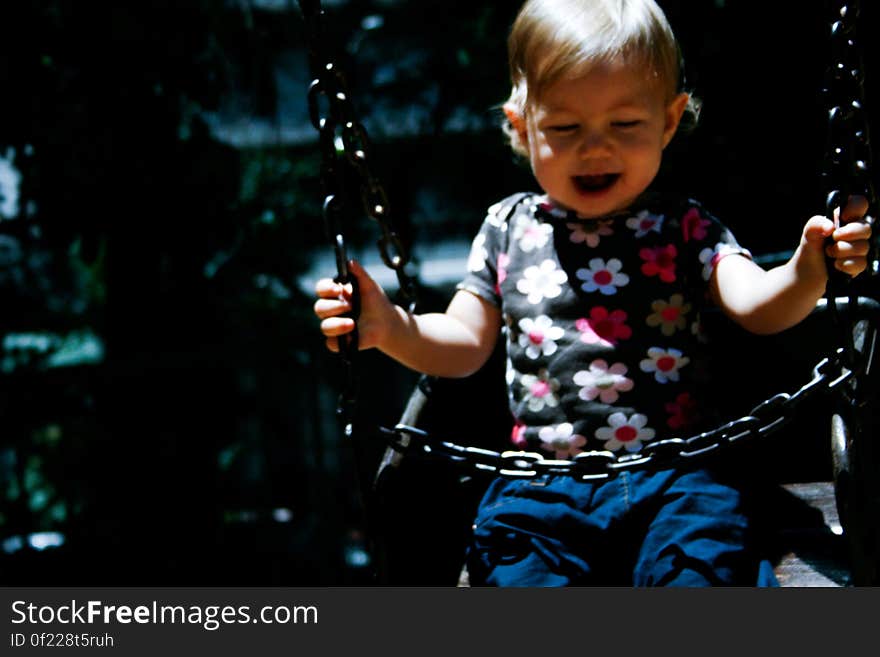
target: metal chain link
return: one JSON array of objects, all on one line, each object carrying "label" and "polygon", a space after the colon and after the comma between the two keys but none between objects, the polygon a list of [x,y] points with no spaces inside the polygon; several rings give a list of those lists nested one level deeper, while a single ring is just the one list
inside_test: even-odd
[{"label": "metal chain link", "polygon": [[[868,119],[865,107],[864,74],[864,62],[858,39],[858,23],[860,8],[859,0],[851,0],[836,5],[830,28],[831,61],[826,74],[826,86],[824,90],[828,106],[827,142],[823,175],[826,189],[826,216],[833,218],[836,210],[842,209],[851,195],[863,195],[868,201],[868,218],[876,208],[876,197],[872,179],[871,150]],[[844,318],[836,302],[849,282],[848,276],[836,270],[829,260],[829,277],[826,293],[830,318],[838,339],[844,350],[843,360],[851,367],[857,355],[853,344],[852,317]],[[855,292],[850,285],[848,310],[854,311]],[[869,274],[874,267],[875,248],[868,255]]]},{"label": "metal chain link", "polygon": [[444,441],[417,427],[399,424],[392,429],[380,428],[380,433],[393,450],[407,454],[423,454],[443,458],[465,468],[510,479],[535,479],[544,475],[569,476],[581,482],[608,480],[625,471],[648,470],[655,471],[689,465],[721,448],[741,443],[751,438],[768,436],[785,426],[805,403],[821,394],[836,390],[858,373],[843,367],[840,358],[842,349],[838,349],[834,358],[824,358],[813,369],[812,379],[792,394],[779,393],[758,404],[746,415],[705,432],[686,438],[673,437],[647,444],[637,453],[618,454],[608,451],[582,452],[570,460],[546,459],[538,452],[516,451],[498,452]]},{"label": "metal chain link", "polygon": [[[316,53],[317,43],[313,49],[313,62],[322,62],[314,65],[315,78],[309,89],[308,98],[311,121],[322,137],[333,136],[333,153],[328,148],[322,149],[325,159],[338,163],[343,158],[355,173],[359,182],[362,208],[367,217],[376,222],[383,234],[377,243],[384,264],[396,273],[401,293],[412,311],[417,301],[417,289],[415,280],[406,270],[410,257],[393,225],[388,198],[384,188],[371,169],[371,144],[365,127],[357,118],[345,76],[339,68],[325,56]],[[317,14],[307,19],[310,24],[319,21],[323,12],[319,8],[320,3],[310,3],[317,6]],[[329,107],[329,112],[320,112],[322,103]],[[334,191],[339,195],[342,190],[337,186]]]},{"label": "metal chain link", "polygon": [[827,85],[824,90],[828,103],[828,141],[824,175],[827,187],[826,206],[829,216],[844,203],[849,195],[854,193],[864,195],[873,207],[876,202],[871,169],[871,151],[868,119],[865,104],[864,75],[864,62],[858,39],[858,19],[860,12],[860,3],[856,0],[851,0],[839,6],[830,28],[831,64],[827,72]]},{"label": "metal chain link", "polygon": [[[416,280],[406,272],[409,256],[392,224],[387,194],[370,167],[370,145],[366,129],[357,118],[344,74],[328,55],[324,38],[323,13],[320,2],[315,0],[298,0],[307,28],[310,64],[313,76],[307,95],[310,121],[318,132],[322,161],[320,176],[324,196],[323,218],[326,234],[334,249],[337,268],[336,282],[352,286],[352,310],[348,316],[358,320],[361,301],[356,279],[349,272],[347,246],[343,226],[345,217],[353,211],[346,195],[346,170],[352,171],[359,182],[362,210],[379,225],[382,233],[378,246],[383,262],[396,273],[402,295],[410,312],[414,312],[417,301]],[[351,434],[357,395],[357,369],[358,335],[356,326],[354,331],[338,339],[340,355],[345,371],[345,382],[339,399],[338,410],[346,425],[346,433]]]}]

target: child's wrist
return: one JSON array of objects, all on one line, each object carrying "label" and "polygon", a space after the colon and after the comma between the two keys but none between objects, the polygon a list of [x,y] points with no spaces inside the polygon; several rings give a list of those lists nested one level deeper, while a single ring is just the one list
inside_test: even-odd
[{"label": "child's wrist", "polygon": [[821,290],[817,295],[821,296],[828,278],[828,263],[823,248],[817,251],[809,244],[802,243],[795,252],[790,262],[794,276],[799,284]]},{"label": "child's wrist", "polygon": [[412,316],[404,309],[400,306],[395,304],[391,304],[391,309],[387,316],[387,320],[378,338],[378,347],[382,352],[394,351],[395,347],[403,342],[406,334],[412,321]]}]

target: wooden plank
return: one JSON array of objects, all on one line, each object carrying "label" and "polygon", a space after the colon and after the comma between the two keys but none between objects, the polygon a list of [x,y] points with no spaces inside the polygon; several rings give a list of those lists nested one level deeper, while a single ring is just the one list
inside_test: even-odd
[{"label": "wooden plank", "polygon": [[779,517],[779,530],[774,539],[777,550],[782,554],[774,568],[781,587],[839,587],[848,586],[850,582],[850,572],[847,556],[847,547],[836,507],[833,482],[811,482],[806,483],[783,484],[781,488],[788,494],[804,503],[808,508],[818,512],[809,523],[803,522],[803,516],[798,517],[781,513]]}]

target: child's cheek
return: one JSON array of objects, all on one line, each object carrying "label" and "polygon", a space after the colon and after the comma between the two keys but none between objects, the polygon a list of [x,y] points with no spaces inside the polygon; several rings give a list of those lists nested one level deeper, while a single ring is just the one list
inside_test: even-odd
[{"label": "child's cheek", "polygon": [[550,159],[554,156],[555,150],[549,142],[543,140],[537,144],[537,154],[540,159],[545,161]]}]

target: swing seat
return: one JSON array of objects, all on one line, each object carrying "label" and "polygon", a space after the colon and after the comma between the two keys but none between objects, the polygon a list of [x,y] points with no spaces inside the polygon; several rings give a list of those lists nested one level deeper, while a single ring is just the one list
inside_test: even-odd
[{"label": "swing seat", "polygon": [[[801,407],[780,431],[723,449],[720,458],[749,475],[761,502],[756,520],[781,586],[870,586],[880,584],[880,465],[874,449],[874,405],[879,380],[872,362],[874,340],[880,321],[880,302],[861,295],[851,309],[848,301],[838,300],[842,317],[849,317],[854,330],[856,348],[866,367],[857,384],[858,405],[845,404],[830,392]],[[379,465],[373,487],[373,515],[381,542],[377,552],[388,585],[467,586],[467,572],[461,571],[476,506],[491,476],[461,468],[450,461],[413,451],[402,454],[388,447]],[[806,321],[773,337],[751,335],[717,312],[704,318],[715,348],[713,358],[723,396],[722,416],[733,420],[777,392],[794,393],[811,378],[812,370],[836,338],[830,334],[829,313],[823,299]],[[504,383],[504,351],[499,347],[482,370],[464,380],[422,377],[410,396],[399,423],[417,427],[453,443],[498,451],[506,450],[512,426]]]}]

